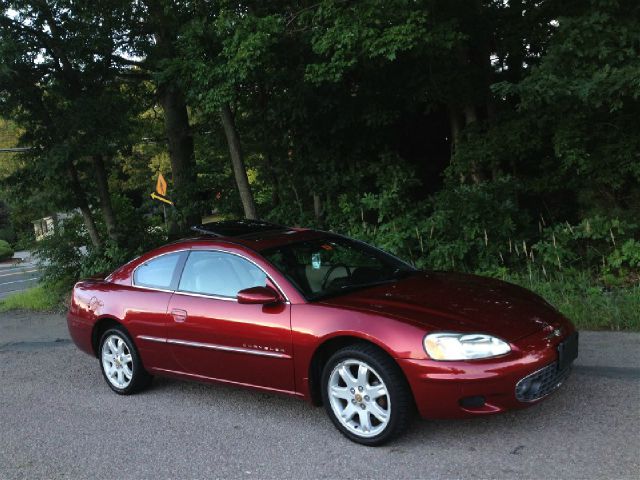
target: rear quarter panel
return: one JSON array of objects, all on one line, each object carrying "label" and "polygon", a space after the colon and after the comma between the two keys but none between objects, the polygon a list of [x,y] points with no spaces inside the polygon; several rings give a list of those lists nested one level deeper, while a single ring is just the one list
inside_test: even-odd
[{"label": "rear quarter panel", "polygon": [[138,340],[140,335],[145,335],[163,338],[166,336],[167,306],[172,292],[155,291],[103,281],[88,281],[78,282],[74,287],[68,315],[68,326],[73,341],[82,350],[92,355],[97,355],[93,344],[96,326],[100,321],[110,319],[124,326],[136,345],[145,367],[169,368],[173,366],[169,355],[162,351],[162,345]]}]

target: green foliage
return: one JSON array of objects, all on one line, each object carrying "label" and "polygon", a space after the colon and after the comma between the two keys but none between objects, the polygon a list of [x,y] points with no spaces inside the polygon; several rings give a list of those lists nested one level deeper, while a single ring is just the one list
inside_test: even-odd
[{"label": "green foliage", "polygon": [[516,194],[518,183],[509,178],[505,178],[495,182],[476,185],[461,185],[439,192],[433,203],[433,212],[426,223],[429,239],[426,263],[437,269],[489,270],[505,264],[509,241],[516,238],[517,233],[522,231],[528,220],[525,213],[518,210]]},{"label": "green foliage", "polygon": [[419,185],[409,168],[398,159],[384,156],[371,169],[376,172],[374,180],[376,186],[375,190],[363,194],[359,199],[352,194],[344,193],[339,196],[339,209],[327,218],[334,230],[344,232],[377,245],[382,248],[414,261],[417,254],[414,227],[421,224],[425,206],[411,204],[410,195]]},{"label": "green foliage", "polygon": [[306,70],[306,78],[314,82],[341,80],[345,74],[357,68],[363,60],[372,60],[376,62],[394,61],[400,56],[407,53],[421,53],[427,49],[440,53],[445,53],[451,50],[455,42],[461,36],[446,22],[436,23],[432,20],[427,2],[417,2],[421,8],[416,8],[415,2],[403,0],[368,0],[352,4],[341,2],[324,2],[314,13],[310,20],[315,27],[311,41],[314,52],[327,60],[310,64]]},{"label": "green foliage", "polygon": [[532,290],[539,294],[574,322],[577,328],[593,330],[640,330],[640,286],[605,288],[594,283],[588,274],[577,271],[567,271],[565,275],[554,280],[549,280],[539,276],[532,278],[522,275],[512,275],[505,278],[507,280]]},{"label": "green foliage", "polygon": [[557,28],[539,65],[518,83],[499,82],[493,87],[498,94],[518,99],[518,117],[530,119],[528,124],[537,128],[545,140],[537,150],[539,158],[547,157],[550,161],[540,162],[541,169],[531,170],[541,181],[537,189],[562,188],[577,191],[577,199],[584,209],[597,213],[609,212],[613,209],[619,214],[630,207],[637,207],[640,202],[638,183],[640,179],[640,124],[636,121],[640,104],[640,62],[638,54],[638,31],[640,27],[640,7],[636,1],[594,0],[580,4],[576,11],[561,12],[557,19]]},{"label": "green foliage", "polygon": [[8,259],[12,257],[13,256],[14,252],[10,244],[5,240],[0,239],[0,261]]},{"label": "green foliage", "polygon": [[[187,1],[23,1],[0,2],[0,116],[0,147],[33,146],[27,153],[0,155],[0,235],[23,245],[32,234],[31,220],[84,207],[84,217],[93,216],[99,242],[92,242],[79,216],[37,247],[47,263],[46,281],[68,284],[81,276],[105,272],[168,237],[163,208],[149,198],[158,171],[169,179],[169,196],[177,201],[178,209],[166,208],[169,224],[197,213],[227,218],[242,216],[240,197],[229,159],[229,146],[220,122],[220,107],[231,106],[249,181],[261,217],[286,224],[321,227],[362,238],[425,268],[454,269],[512,278],[557,299],[560,308],[592,327],[629,328],[640,276],[640,121],[640,6],[635,0],[438,2],[433,0],[291,1]],[[104,158],[109,198],[118,228],[115,236],[105,228],[109,218],[92,159]],[[196,171],[181,172],[175,157],[176,147],[189,147],[193,139]],[[174,92],[173,100],[188,105],[188,125],[166,111],[163,92]],[[594,304],[602,323],[590,321],[582,296]],[[197,178],[185,192],[174,188],[185,173]],[[178,130],[179,145],[166,142]]]},{"label": "green foliage", "polygon": [[42,278],[45,283],[66,283],[70,285],[77,279],[82,268],[82,262],[88,239],[86,231],[79,217],[75,216],[66,221],[64,227],[55,229],[54,233],[38,242],[34,253],[39,258],[47,260],[43,267]]},{"label": "green foliage", "polygon": [[555,265],[559,271],[566,267],[588,271],[597,271],[611,279],[616,277],[622,281],[631,275],[633,271],[637,271],[638,242],[634,239],[640,232],[638,225],[617,219],[599,216],[583,219],[580,223],[573,225],[566,223],[544,228],[540,240],[531,247],[538,254],[540,262],[547,265]]},{"label": "green foliage", "polygon": [[47,285],[59,285],[63,288],[70,288],[73,283],[81,278],[93,276],[105,276],[118,267],[144,252],[166,241],[160,229],[149,227],[145,235],[132,238],[129,247],[124,247],[113,242],[107,242],[103,248],[99,249],[88,247],[88,234],[79,216],[75,216],[64,221],[53,233],[37,243],[35,253],[38,258],[46,259],[46,263],[42,267],[42,281]]},{"label": "green foliage", "polygon": [[471,271],[478,270],[490,271],[505,264],[509,243],[527,223],[526,217],[518,210],[515,202],[517,183],[508,177],[496,182],[477,185],[454,185],[441,191],[427,202],[411,202],[412,192],[420,186],[410,172],[396,164],[378,168],[377,191],[365,193],[359,200],[345,194],[340,199],[341,210],[329,219],[332,227],[338,231],[347,231],[352,235],[373,243],[411,261],[419,267],[446,270],[450,269]]},{"label": "green foliage", "polygon": [[46,284],[48,285],[39,285],[35,287],[9,295],[5,298],[0,300],[0,312],[20,309],[24,310],[45,311],[53,311],[63,309],[63,297],[64,293],[68,293],[68,289],[63,289],[56,285]]},{"label": "green foliage", "polygon": [[632,281],[634,276],[637,278],[638,271],[640,271],[640,241],[631,238],[624,241],[619,247],[616,245],[605,259],[604,272],[604,280],[611,284],[619,283],[620,280]]},{"label": "green foliage", "polygon": [[9,212],[7,207],[5,203],[0,199],[0,239],[3,239],[11,243],[15,242],[16,236],[14,228],[11,222]]}]

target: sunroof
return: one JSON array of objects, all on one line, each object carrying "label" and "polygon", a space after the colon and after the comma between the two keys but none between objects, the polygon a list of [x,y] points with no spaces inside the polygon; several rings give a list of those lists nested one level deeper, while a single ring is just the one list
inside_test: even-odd
[{"label": "sunroof", "polygon": [[248,235],[252,235],[263,232],[284,231],[288,228],[275,224],[257,220],[238,220],[236,221],[230,221],[210,222],[191,227],[193,231],[204,234],[227,237],[238,237]]}]

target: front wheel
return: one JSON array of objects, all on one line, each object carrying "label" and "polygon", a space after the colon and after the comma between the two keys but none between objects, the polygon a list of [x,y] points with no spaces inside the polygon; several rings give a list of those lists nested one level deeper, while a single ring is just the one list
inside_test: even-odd
[{"label": "front wheel", "polygon": [[144,368],[134,344],[123,328],[115,327],[108,330],[102,335],[100,343],[100,363],[103,376],[112,390],[119,394],[125,395],[134,393],[148,386],[152,378]]},{"label": "front wheel", "polygon": [[394,361],[376,347],[365,344],[358,344],[341,349],[334,354],[325,365],[322,376],[323,400],[327,413],[341,433],[355,442],[371,446],[381,445],[404,431],[409,423],[413,406],[411,395],[402,372]]}]

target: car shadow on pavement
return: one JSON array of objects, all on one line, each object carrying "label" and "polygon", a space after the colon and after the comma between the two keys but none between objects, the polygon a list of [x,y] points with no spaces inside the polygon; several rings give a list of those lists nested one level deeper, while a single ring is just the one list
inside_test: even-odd
[{"label": "car shadow on pavement", "polygon": [[[476,444],[475,449],[482,449],[482,440],[489,433],[506,437],[514,432],[529,431],[538,431],[550,428],[554,431],[566,423],[561,418],[569,419],[575,414],[577,404],[583,404],[581,410],[596,407],[597,396],[586,387],[581,377],[601,374],[600,369],[589,369],[585,368],[580,369],[557,391],[541,402],[524,409],[493,415],[461,419],[431,420],[421,419],[416,415],[406,434],[393,442],[386,448],[399,449],[417,442],[450,442],[452,446],[466,440]],[[151,388],[140,395],[166,395],[174,400],[178,399],[182,407],[195,407],[210,406],[223,411],[234,410],[249,411],[258,416],[283,419],[288,422],[297,418],[314,428],[333,428],[322,407],[318,408],[298,399],[278,394],[249,390],[229,385],[207,384],[164,378],[155,378]],[[615,379],[626,378],[629,374],[638,379],[636,373],[619,372]],[[584,405],[584,398],[594,398],[594,405]],[[356,445],[337,435],[346,446]],[[524,448],[516,445],[514,455],[520,454]]]}]

